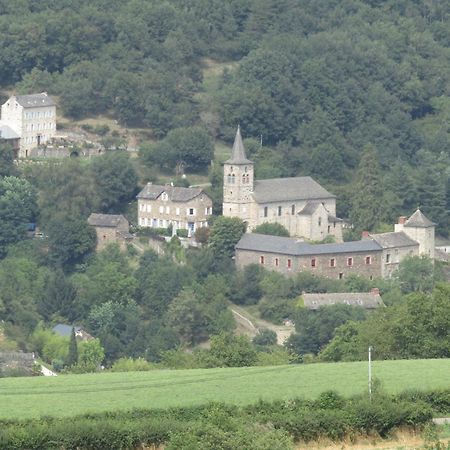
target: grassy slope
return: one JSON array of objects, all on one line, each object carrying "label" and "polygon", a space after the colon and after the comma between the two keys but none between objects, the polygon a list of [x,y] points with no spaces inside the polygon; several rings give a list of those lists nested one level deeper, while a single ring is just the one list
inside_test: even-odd
[{"label": "grassy slope", "polygon": [[[286,399],[298,396],[313,398],[323,391],[333,389],[347,396],[364,392],[367,385],[367,362],[353,363],[321,364],[310,365],[197,370],[161,371],[134,373],[113,373],[61,376],[57,378],[18,378],[2,379],[0,383],[0,418],[30,418],[44,415],[65,416],[110,410],[138,408],[161,408],[199,404],[211,401],[219,401],[243,404],[256,402],[260,399]],[[382,381],[382,385],[387,392],[394,393],[410,388],[428,389],[437,388],[450,388],[450,360],[407,360],[401,361],[375,361],[373,367],[373,374]]]}]

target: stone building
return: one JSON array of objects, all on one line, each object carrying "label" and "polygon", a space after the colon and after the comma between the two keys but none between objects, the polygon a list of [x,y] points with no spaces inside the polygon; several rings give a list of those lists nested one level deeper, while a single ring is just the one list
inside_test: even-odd
[{"label": "stone building", "polygon": [[56,132],[56,105],[52,98],[46,93],[39,93],[39,94],[11,96],[1,107],[1,124],[10,127],[20,138],[20,144],[18,156],[21,158],[29,156],[30,149],[37,147],[53,138]]},{"label": "stone building", "polygon": [[109,243],[118,243],[123,248],[125,248],[126,243],[131,242],[132,237],[129,232],[129,221],[122,215],[102,214],[92,213],[88,219],[88,224],[94,227],[97,235],[97,244],[96,251],[102,251]]},{"label": "stone building", "polygon": [[190,188],[156,185],[148,183],[137,196],[138,202],[138,225],[142,227],[162,228],[173,227],[174,232],[179,229],[186,230],[191,234],[195,232],[197,228],[205,227],[209,226],[207,222],[212,214],[212,199],[200,188],[188,187]]},{"label": "stone building", "polygon": [[345,242],[333,244],[311,244],[291,238],[253,234],[247,234],[243,236],[236,246],[235,260],[238,267],[243,267],[250,264],[259,264],[268,269],[287,275],[291,275],[304,271],[308,271],[324,277],[342,279],[353,273],[370,279],[377,277],[391,277],[403,259],[409,256],[424,255],[434,258],[434,224],[418,209],[409,219],[402,216],[399,220],[399,224],[395,225],[396,232],[373,234],[365,233],[360,241]]},{"label": "stone building", "polygon": [[240,217],[246,224],[249,232],[257,226],[265,222],[282,224],[292,236],[302,237],[309,240],[322,240],[331,234],[337,242],[342,242],[342,220],[336,217],[336,197],[310,177],[300,177],[259,180],[254,180],[254,163],[246,158],[245,150],[239,128],[238,127],[231,156],[224,164],[223,215],[231,217]]},{"label": "stone building", "polygon": [[385,306],[380,295],[378,288],[373,288],[370,292],[346,293],[302,293],[301,297],[305,308],[312,310],[316,310],[322,307],[338,304],[344,304],[352,306],[358,306],[368,310],[373,310]]},{"label": "stone building", "polygon": [[365,240],[332,244],[311,244],[299,241],[294,238],[290,238],[249,233],[242,236],[236,247],[235,260],[237,267],[241,268],[251,264],[258,264],[269,270],[275,271],[288,276],[306,271],[330,278],[341,279],[351,274],[357,274],[371,279],[381,276],[381,261],[382,247],[375,241],[370,239]]}]

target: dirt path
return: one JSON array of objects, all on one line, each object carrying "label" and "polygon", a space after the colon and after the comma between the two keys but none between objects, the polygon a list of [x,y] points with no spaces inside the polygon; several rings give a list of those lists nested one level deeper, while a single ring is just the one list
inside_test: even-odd
[{"label": "dirt path", "polygon": [[242,308],[241,308],[233,304],[231,310],[238,324],[239,331],[253,338],[257,333],[258,329],[265,328],[272,330],[277,334],[277,341],[280,346],[295,330],[295,326],[280,326],[252,316]]}]

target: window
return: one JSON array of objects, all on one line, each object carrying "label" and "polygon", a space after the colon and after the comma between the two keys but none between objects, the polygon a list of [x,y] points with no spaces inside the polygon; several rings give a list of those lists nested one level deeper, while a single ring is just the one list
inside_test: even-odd
[{"label": "window", "polygon": [[318,226],[320,227],[322,223],[322,219],[320,216],[318,219]]},{"label": "window", "polygon": [[278,216],[281,216],[282,214],[282,206],[278,206]]},{"label": "window", "polygon": [[280,266],[279,265],[279,259],[277,258],[276,257],[274,262],[276,267]]},{"label": "window", "polygon": [[365,263],[366,265],[370,265],[372,261],[371,260],[371,256],[366,256],[365,259]]},{"label": "window", "polygon": [[263,265],[264,265],[264,256],[260,256],[260,264]]},{"label": "window", "polygon": [[339,279],[343,279],[344,274],[342,272],[340,273],[339,274]]},{"label": "window", "polygon": [[390,253],[386,254],[386,263],[390,263],[390,254],[388,254]]},{"label": "window", "polygon": [[170,208],[168,205],[166,208],[166,214],[170,214]]},{"label": "window", "polygon": [[264,217],[268,217],[268,208],[266,205],[264,208]]},{"label": "window", "polygon": [[316,260],[317,259],[313,258],[311,260],[311,267],[316,267]]},{"label": "window", "polygon": [[287,268],[290,269],[292,268],[292,263],[291,259],[288,259],[287,262]]},{"label": "window", "polygon": [[328,230],[327,228],[328,235],[330,233],[331,227],[332,226],[328,225]]},{"label": "window", "polygon": [[347,259],[347,265],[349,266],[353,266],[353,259],[354,258],[350,257],[348,258]]},{"label": "window", "polygon": [[331,258],[333,259],[330,259],[330,267],[336,267],[336,262],[335,258]]},{"label": "window", "polygon": [[151,212],[151,205],[149,204],[147,204],[147,212]]},{"label": "window", "polygon": [[291,214],[294,215],[295,213],[295,205],[294,203],[291,207]]},{"label": "window", "polygon": [[235,174],[232,174],[231,179],[231,184],[235,184]]},{"label": "window", "polygon": [[164,213],[164,208],[165,207],[161,206],[159,208],[159,213],[162,214]]},{"label": "window", "polygon": [[141,204],[139,205],[140,211],[144,211],[144,206],[146,205]]},{"label": "window", "polygon": [[164,192],[163,191],[161,198],[163,201],[167,201],[168,199],[168,194]]},{"label": "window", "polygon": [[178,206],[176,209],[176,215],[180,215],[180,209]]},{"label": "window", "polygon": [[188,215],[195,215],[195,209],[193,208],[189,208],[188,211]]}]

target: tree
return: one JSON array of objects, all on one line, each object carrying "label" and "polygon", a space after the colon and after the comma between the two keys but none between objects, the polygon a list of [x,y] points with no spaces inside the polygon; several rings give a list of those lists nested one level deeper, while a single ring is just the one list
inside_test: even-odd
[{"label": "tree", "polygon": [[241,219],[233,217],[226,217],[222,216],[217,218],[211,228],[209,244],[217,258],[231,258],[234,254],[235,250],[235,246],[245,232],[245,224]]},{"label": "tree", "polygon": [[94,339],[80,343],[80,348],[78,362],[77,366],[75,366],[75,369],[84,372],[94,372],[98,370],[105,356],[104,351],[99,339]]},{"label": "tree", "polygon": [[232,334],[222,333],[211,338],[211,343],[210,354],[216,361],[218,367],[241,367],[254,365],[257,358],[257,351],[252,345],[248,337],[243,335],[239,336],[233,336]]},{"label": "tree", "polygon": [[17,170],[14,164],[15,154],[13,147],[10,144],[0,141],[0,177],[9,176],[15,175]]},{"label": "tree", "polygon": [[350,214],[350,218],[356,229],[361,230],[369,230],[373,229],[383,215],[383,194],[380,169],[375,148],[371,145],[367,145],[363,151],[356,175],[356,181],[353,188],[352,208]]},{"label": "tree", "polygon": [[33,221],[37,213],[36,196],[35,191],[29,182],[23,179],[12,177],[5,177],[0,180],[0,257],[4,256],[8,247],[17,242],[25,237],[27,223]]},{"label": "tree", "polygon": [[48,256],[50,260],[55,266],[67,269],[83,261],[85,257],[94,251],[96,242],[96,234],[94,229],[87,224],[86,220],[79,216],[75,216],[65,213],[61,213],[52,217],[49,223],[46,224],[44,228],[48,235],[49,252]]},{"label": "tree", "polygon": [[258,330],[258,332],[253,339],[253,344],[260,346],[272,346],[277,344],[277,335],[275,331],[265,328],[263,328]]},{"label": "tree", "polygon": [[186,168],[196,171],[206,169],[214,157],[214,147],[212,139],[206,130],[200,127],[191,127],[187,128],[178,128],[169,132],[165,138],[161,141],[148,147],[143,147],[141,153],[144,163],[149,164],[157,164],[166,169],[175,169],[183,171]]},{"label": "tree", "polygon": [[72,327],[71,335],[70,337],[69,348],[67,357],[65,361],[66,366],[71,367],[77,364],[78,360],[78,352],[76,336],[74,327]]},{"label": "tree", "polygon": [[267,235],[281,236],[285,237],[289,237],[289,233],[287,229],[281,224],[277,223],[273,223],[265,222],[253,228],[252,232],[255,233]]},{"label": "tree", "polygon": [[102,212],[109,213],[119,212],[121,207],[124,203],[133,199],[137,186],[137,175],[133,166],[127,153],[121,152],[109,152],[92,160],[91,167],[92,175],[94,179],[96,192],[99,201],[99,205]]},{"label": "tree", "polygon": [[362,308],[345,305],[334,305],[319,308],[316,312],[301,307],[294,315],[293,319],[295,323],[296,333],[289,337],[286,346],[293,352],[299,355],[311,353],[316,354],[332,339],[337,328],[349,321],[357,321],[364,320],[366,316],[365,312]]},{"label": "tree", "polygon": [[433,262],[429,257],[423,256],[412,256],[404,258],[400,263],[397,271],[395,274],[396,279],[399,281],[402,292],[406,293],[419,291],[422,292],[431,292],[434,285],[434,269]]}]

